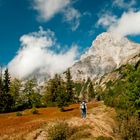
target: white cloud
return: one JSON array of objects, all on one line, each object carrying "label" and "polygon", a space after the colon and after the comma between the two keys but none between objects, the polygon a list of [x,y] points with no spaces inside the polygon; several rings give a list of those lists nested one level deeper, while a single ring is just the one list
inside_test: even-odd
[{"label": "white cloud", "polygon": [[127,2],[124,0],[114,0],[113,5],[114,6],[121,8],[127,9],[131,8],[136,5],[136,0],[130,0]]},{"label": "white cloud", "polygon": [[117,16],[116,16],[109,12],[102,14],[98,21],[97,22],[97,26],[101,26],[105,28],[106,28],[113,24],[117,21]]},{"label": "white cloud", "polygon": [[47,21],[54,17],[55,15],[59,13],[60,14],[64,17],[64,21],[68,23],[72,26],[72,30],[74,31],[79,27],[80,23],[80,19],[81,15],[79,11],[72,6],[73,3],[72,0],[33,0],[33,9],[35,10],[39,13],[38,18],[40,20]]},{"label": "white cloud", "polygon": [[115,6],[121,8],[125,11],[127,11],[128,12],[123,12],[121,16],[120,17],[115,15],[111,9],[109,12],[108,8],[109,8],[107,4],[105,8],[106,9],[101,10],[101,11],[98,16],[99,18],[96,24],[98,26],[96,27],[101,26],[106,29],[106,30],[115,34],[118,34],[122,36],[132,35],[136,35],[140,34],[140,11],[136,10],[138,9],[134,7],[137,3],[137,1],[135,0],[125,1],[127,0],[114,0],[112,6]]},{"label": "white cloud", "polygon": [[71,23],[72,29],[74,31],[79,27],[80,23],[80,19],[81,15],[78,10],[77,10],[74,8],[70,7],[64,10],[64,21],[68,22],[70,25]]},{"label": "white cloud", "polygon": [[44,28],[40,27],[39,26],[39,30],[38,32],[34,32],[27,35],[23,35],[20,39],[21,43],[22,43],[21,45],[27,48],[34,48],[32,47],[36,48],[34,47],[38,48],[40,47],[41,48],[50,47],[54,45],[55,44],[55,40],[54,33],[50,30],[47,31],[47,32],[42,29]]},{"label": "white cloud", "polygon": [[50,47],[58,45],[55,40],[56,40],[53,32],[49,30],[48,31],[44,31],[41,27],[40,30],[38,32],[34,32],[26,35],[23,35],[20,39],[22,48],[19,50],[17,54],[13,59],[8,65],[9,70],[12,76],[19,78],[25,78],[34,73],[38,73],[38,74],[42,73],[46,73],[52,76],[56,73],[61,73],[74,63],[77,53],[77,46],[71,46],[71,49],[66,52],[61,52],[58,54],[53,51],[50,50]]},{"label": "white cloud", "polygon": [[40,18],[46,21],[50,20],[54,15],[60,12],[62,12],[62,10],[70,4],[70,0],[34,0],[33,8],[39,12],[39,18]]},{"label": "white cloud", "polygon": [[131,12],[123,13],[122,16],[115,22],[117,23],[114,23],[110,26],[108,30],[114,33],[115,33],[119,34],[123,36],[132,35],[136,35],[140,34],[140,11],[135,12],[133,11],[129,11]]}]

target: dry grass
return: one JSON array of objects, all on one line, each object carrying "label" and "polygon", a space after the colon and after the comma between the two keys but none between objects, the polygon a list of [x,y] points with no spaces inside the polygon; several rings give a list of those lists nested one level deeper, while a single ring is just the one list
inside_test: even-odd
[{"label": "dry grass", "polygon": [[[58,119],[68,119],[74,117],[80,117],[80,115],[79,104],[74,104],[70,106],[65,108],[66,111],[64,112],[60,112],[60,111],[57,107],[53,107],[43,108],[37,109],[39,110],[39,114],[35,115],[31,114],[31,110],[26,110],[22,112],[23,116],[16,116],[16,112],[14,113],[12,113],[0,114],[0,139],[4,138],[6,139],[10,139],[10,137],[15,137],[15,139],[21,139],[22,137],[23,136],[30,132],[35,130],[39,128],[44,124],[46,124],[51,121]],[[92,108],[97,106],[97,103],[88,103],[87,106],[88,106],[88,110],[92,109]]]},{"label": "dry grass", "polygon": [[90,132],[94,138],[95,137],[102,136],[107,137],[111,137],[115,139],[115,140],[117,139],[114,132],[114,128],[116,128],[116,124],[115,119],[116,113],[114,109],[109,107],[107,107],[102,103],[104,102],[98,102],[98,106],[91,109],[90,108],[90,112],[87,117],[87,118],[83,120],[84,119],[81,119],[74,117],[70,119],[69,118],[69,123],[73,125],[74,126],[83,126],[83,125],[87,127],[86,130],[88,129],[88,132]]}]

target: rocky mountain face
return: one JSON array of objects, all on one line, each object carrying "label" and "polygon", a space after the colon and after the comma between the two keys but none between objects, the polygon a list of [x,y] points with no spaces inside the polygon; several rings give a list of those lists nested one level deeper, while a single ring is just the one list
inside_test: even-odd
[{"label": "rocky mountain face", "polygon": [[89,76],[92,80],[95,79],[99,79],[104,75],[111,72],[116,69],[128,63],[136,64],[140,59],[140,44],[135,43],[131,41],[126,38],[115,35],[113,35],[110,33],[105,32],[105,33],[100,34],[93,42],[92,45],[86,53],[81,56],[80,60],[75,63],[70,69],[72,74],[73,80],[78,81],[80,81],[84,79],[86,80]]}]

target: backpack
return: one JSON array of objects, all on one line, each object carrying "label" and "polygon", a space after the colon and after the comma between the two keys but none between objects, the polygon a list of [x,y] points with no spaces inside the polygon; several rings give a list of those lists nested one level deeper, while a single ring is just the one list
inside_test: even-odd
[{"label": "backpack", "polygon": [[85,103],[82,103],[81,107],[82,109],[86,109]]}]

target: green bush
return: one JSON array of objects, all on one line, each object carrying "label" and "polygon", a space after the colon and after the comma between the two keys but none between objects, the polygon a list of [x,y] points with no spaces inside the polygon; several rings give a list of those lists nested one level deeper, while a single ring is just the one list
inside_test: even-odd
[{"label": "green bush", "polygon": [[39,112],[34,106],[31,111],[32,114],[39,114]]},{"label": "green bush", "polygon": [[22,116],[22,113],[20,112],[16,112],[16,116]]},{"label": "green bush", "polygon": [[112,84],[107,84],[107,86],[105,90],[103,95],[104,103],[109,106],[113,107],[116,109],[117,115],[118,123],[120,123],[118,127],[119,132],[117,133],[125,140],[136,140],[140,139],[140,97],[140,77],[140,63],[136,66],[138,67],[131,65],[127,65],[120,70],[119,74],[121,75],[120,79],[118,79]]},{"label": "green bush", "polygon": [[69,131],[70,133],[69,129],[70,129],[68,125],[69,124],[64,121],[60,121],[54,124],[48,128],[48,140],[67,140],[69,135]]}]

